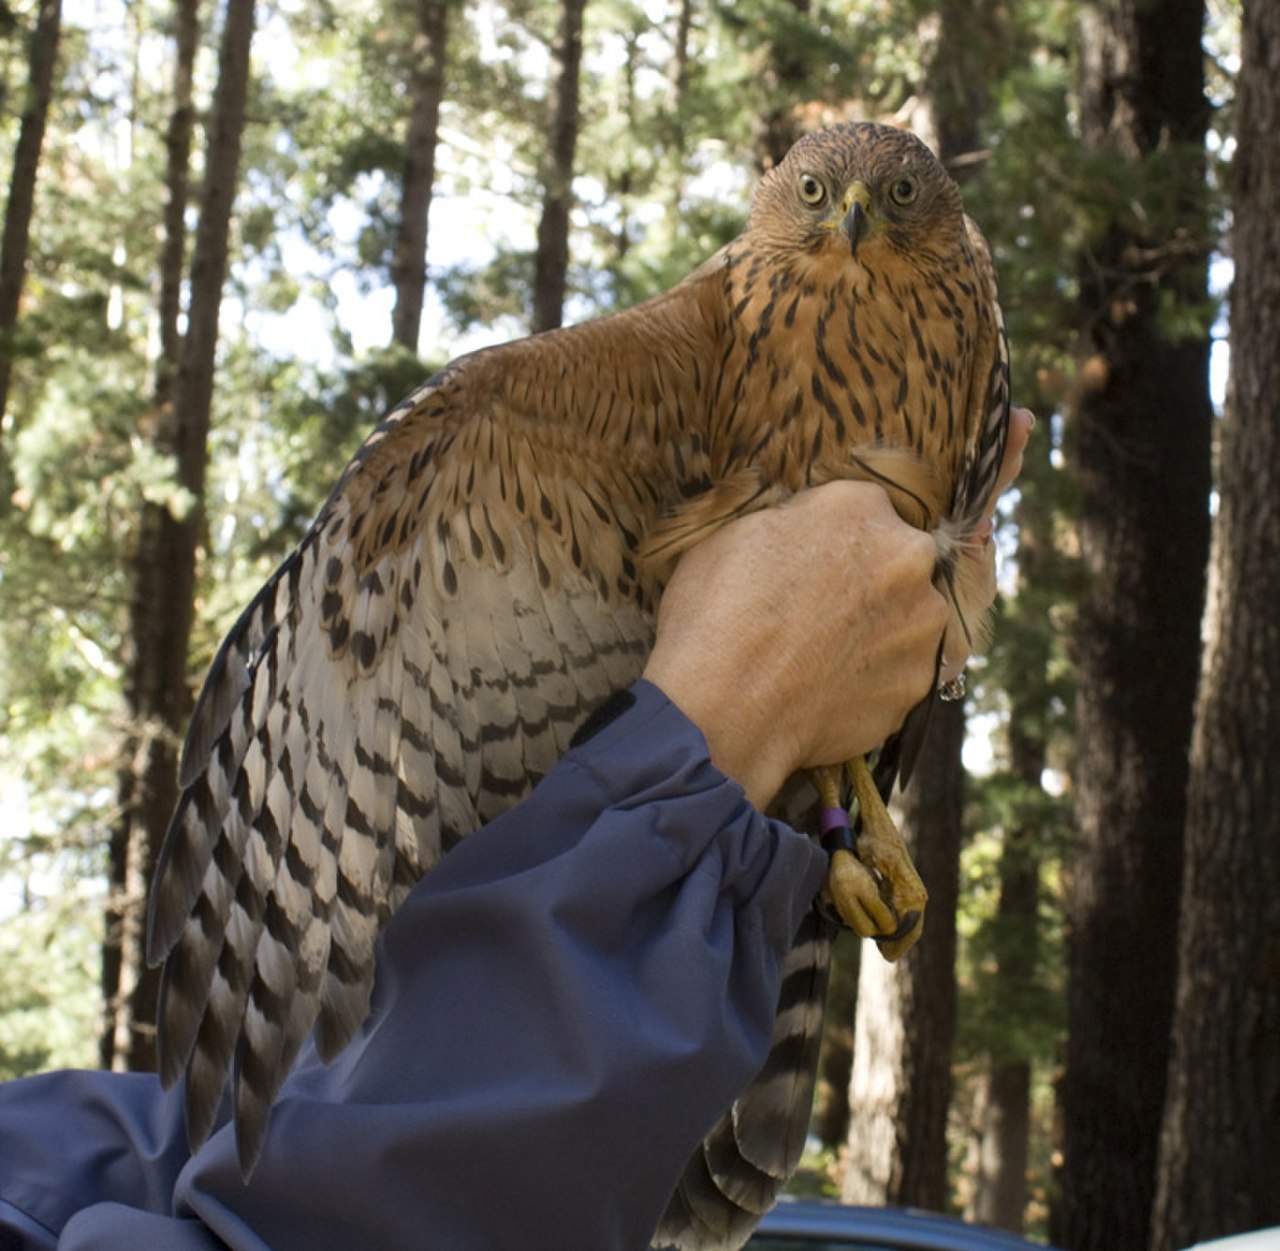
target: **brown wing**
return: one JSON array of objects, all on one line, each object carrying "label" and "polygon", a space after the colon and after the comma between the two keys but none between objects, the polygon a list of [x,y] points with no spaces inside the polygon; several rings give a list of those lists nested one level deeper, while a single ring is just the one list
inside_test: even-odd
[{"label": "brown wing", "polygon": [[[260,1148],[272,1097],[313,1025],[323,1055],[339,1051],[367,1011],[374,938],[404,892],[457,839],[511,803],[555,760],[589,703],[638,674],[649,643],[655,581],[635,557],[655,518],[715,476],[726,481],[687,514],[687,535],[809,483],[886,465],[884,448],[849,459],[849,441],[878,443],[929,361],[921,340],[902,337],[900,308],[859,305],[857,319],[832,318],[847,286],[817,287],[800,271],[789,276],[731,248],[648,309],[467,358],[435,378],[380,426],[353,463],[308,536],[241,618],[214,663],[184,751],[182,799],[157,869],[148,954],[162,960],[161,1067],[167,1084],[186,1070],[189,1134],[197,1142],[209,1131],[233,1065],[238,1149],[247,1168]],[[782,1011],[769,1064],[701,1150],[672,1207],[693,1202],[705,1234],[727,1220],[738,1236],[790,1169],[808,1099],[825,948],[796,952],[795,973],[811,990]],[[956,528],[988,470],[992,436],[965,431],[967,492],[950,496]],[[904,507],[936,525],[956,462],[929,469]],[[952,423],[959,397],[948,393],[943,407],[917,414],[904,445],[913,449],[931,419]],[[903,370],[870,367],[872,350],[908,354]],[[999,377],[987,371],[986,412],[999,406]],[[842,364],[835,355],[844,341],[869,357]],[[962,565],[963,533],[951,542]]]},{"label": "brown wing", "polygon": [[238,1147],[247,1170],[260,1149],[273,1096],[312,1026],[323,1056],[342,1049],[367,1012],[376,935],[409,887],[457,840],[517,800],[560,755],[587,707],[638,675],[651,638],[651,615],[629,573],[628,547],[655,506],[653,455],[578,451],[542,401],[520,408],[529,388],[495,389],[485,379],[535,369],[538,353],[514,344],[447,370],[400,406],[367,441],[304,540],[243,614],[214,661],[191,725],[180,774],[183,793],[158,864],[149,920],[149,958],[164,963],[160,1010],[161,1076],[168,1086],[185,1071],[189,1137],[199,1143],[211,1130],[232,1066]]}]

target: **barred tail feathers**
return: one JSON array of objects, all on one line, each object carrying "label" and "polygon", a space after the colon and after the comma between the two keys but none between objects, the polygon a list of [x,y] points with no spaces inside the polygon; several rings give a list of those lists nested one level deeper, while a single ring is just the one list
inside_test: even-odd
[{"label": "barred tail feathers", "polygon": [[681,1251],[706,1251],[743,1246],[764,1214],[771,1209],[797,1167],[806,1139],[818,1064],[833,928],[812,909],[803,921],[785,963],[770,1052],[764,1066],[695,1151],[673,1195],[651,1244],[656,1248],[674,1247]]}]

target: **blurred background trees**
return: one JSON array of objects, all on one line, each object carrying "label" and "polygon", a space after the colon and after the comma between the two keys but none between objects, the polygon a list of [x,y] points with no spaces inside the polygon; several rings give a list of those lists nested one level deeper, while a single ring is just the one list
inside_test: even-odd
[{"label": "blurred background trees", "polygon": [[[972,670],[967,707],[947,710],[902,813],[933,896],[926,939],[897,967],[842,944],[806,1186],[871,1201],[945,1207],[1080,1248],[1172,1247],[1280,1217],[1280,971],[1276,959],[1280,773],[1268,763],[1280,719],[1275,368],[1280,35],[1268,0],[752,0],[330,0],[12,1],[0,4],[0,385],[0,1075],[66,1064],[149,1065],[153,986],[138,957],[141,910],[194,688],[229,623],[302,530],[366,430],[410,387],[460,350],[624,306],[667,287],[741,229],[754,180],[807,128],[868,117],[913,127],[944,157],[995,249],[1013,348],[1015,395],[1041,417],[1021,481],[1002,518],[1003,607],[993,653]],[[1232,392],[1224,415],[1226,286],[1233,256],[1242,267],[1231,309]],[[1213,599],[1202,656],[1206,568]]]}]

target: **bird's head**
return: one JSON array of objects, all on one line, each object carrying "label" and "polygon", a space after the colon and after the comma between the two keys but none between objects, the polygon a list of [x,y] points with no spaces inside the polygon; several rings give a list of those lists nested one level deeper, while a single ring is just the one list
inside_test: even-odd
[{"label": "bird's head", "polygon": [[747,234],[779,255],[790,251],[820,263],[832,260],[868,267],[904,262],[915,268],[927,268],[932,258],[953,255],[956,242],[964,233],[964,214],[958,190],[930,149],[908,132],[870,122],[834,126],[801,138],[778,165],[765,175],[753,200]]}]

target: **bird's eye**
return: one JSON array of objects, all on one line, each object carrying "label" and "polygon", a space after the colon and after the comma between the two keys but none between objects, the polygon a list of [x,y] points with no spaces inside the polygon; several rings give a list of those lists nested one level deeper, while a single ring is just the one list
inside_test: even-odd
[{"label": "bird's eye", "polygon": [[800,195],[805,204],[815,207],[823,203],[826,197],[826,188],[820,180],[811,174],[805,173],[800,175],[798,186]]},{"label": "bird's eye", "polygon": [[914,177],[908,175],[900,178],[894,182],[890,189],[890,197],[895,204],[901,207],[906,207],[915,201],[919,192],[919,184]]}]

